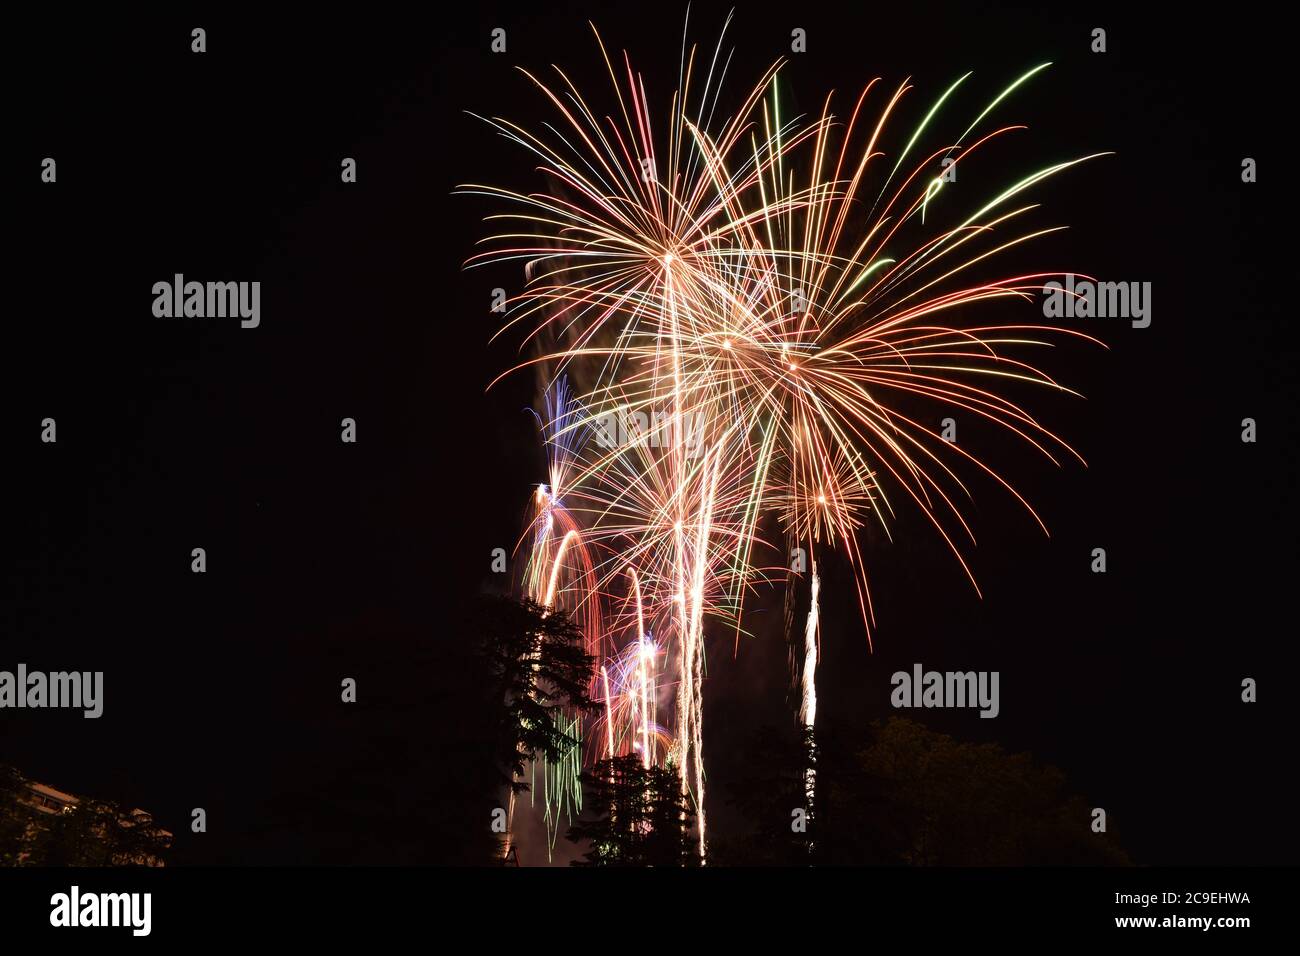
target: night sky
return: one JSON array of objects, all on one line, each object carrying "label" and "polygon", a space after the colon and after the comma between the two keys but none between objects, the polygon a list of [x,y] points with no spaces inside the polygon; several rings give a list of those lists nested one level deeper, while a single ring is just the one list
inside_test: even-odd
[{"label": "night sky", "polygon": [[[526,373],[484,390],[517,356],[518,338],[492,343],[491,288],[518,286],[518,270],[462,271],[492,204],[451,192],[466,180],[540,189],[533,164],[468,112],[537,124],[549,114],[516,65],[539,71],[559,62],[602,108],[613,106],[586,19],[594,18],[611,50],[629,49],[661,114],[675,82],[684,8],[470,5],[471,10],[295,18],[59,19],[14,39],[41,68],[22,88],[6,155],[12,256],[1,406],[8,478],[0,668],[104,670],[106,713],[0,712],[0,760],[49,785],[146,808],[177,832],[175,863],[390,862],[382,817],[363,798],[329,835],[308,828],[293,810],[303,794],[387,790],[372,755],[452,752],[459,729],[437,691],[457,674],[419,671],[469,597],[501,588],[489,551],[514,545],[543,463],[531,414],[537,383]],[[1142,20],[1129,8],[1032,11],[996,4],[937,14],[929,8],[800,4],[776,11],[740,4],[733,27],[733,96],[788,47],[792,27],[808,30],[809,53],[792,56],[786,80],[797,109],[816,111],[827,88],[849,98],[871,77],[915,79],[914,111],[969,69],[983,97],[1043,60],[1054,61],[1000,115],[1030,128],[1007,154],[1007,175],[1097,151],[1115,151],[1035,191],[1043,221],[1072,227],[1008,262],[1153,284],[1151,328],[1103,318],[1081,327],[1110,346],[1058,348],[1043,367],[1088,398],[1036,394],[1032,408],[1088,460],[1055,466],[975,425],[961,438],[998,462],[1051,528],[1049,539],[999,486],[973,477],[971,564],[984,599],[917,513],[899,515],[893,542],[864,537],[877,613],[871,655],[843,564],[827,563],[819,725],[848,727],[889,716],[890,673],[912,667],[1001,672],[1001,715],[993,721],[959,709],[906,714],[959,739],[995,742],[1059,766],[1092,806],[1104,806],[1137,863],[1261,863],[1293,858],[1295,830],[1280,830],[1293,735],[1296,424],[1296,342],[1281,204],[1290,178],[1280,137],[1281,43],[1233,20]],[[790,719],[777,592],[734,659],[728,634],[711,637],[704,727],[712,791],[723,794],[747,727]],[[177,273],[196,280],[261,280],[262,324],[153,318],[150,286]],[[711,46],[727,7],[695,3],[692,37]],[[428,787],[457,787],[456,763],[444,760]],[[190,808],[207,808],[209,834],[189,834]],[[358,679],[359,703],[340,704],[339,680]],[[207,29],[208,53],[190,54],[191,27]],[[339,442],[340,418],[357,419],[357,444]],[[57,158],[58,183],[39,182],[42,157]],[[1094,26],[1108,29],[1108,53],[1088,51]],[[341,158],[357,159],[358,183],[339,182]],[[58,444],[39,442],[42,418],[57,419]],[[491,54],[489,33],[505,27],[510,52]],[[1259,681],[1259,703],[1240,702],[1243,677]],[[1259,183],[1241,183],[1241,160],[1258,159]],[[1092,548],[1106,548],[1108,573],[1089,572]],[[1240,441],[1242,418],[1258,419],[1258,443]],[[207,549],[208,573],[190,573],[193,547]]]}]

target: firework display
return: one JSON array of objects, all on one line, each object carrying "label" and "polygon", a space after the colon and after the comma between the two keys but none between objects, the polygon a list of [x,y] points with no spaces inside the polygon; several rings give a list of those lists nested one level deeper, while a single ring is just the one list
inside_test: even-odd
[{"label": "firework display", "polygon": [[6,168],[17,249],[3,414],[12,558],[0,580],[0,920],[13,953],[45,952],[72,928],[91,950],[127,937],[246,941],[263,934],[371,948],[393,939],[495,942],[514,932],[575,948],[681,946],[673,915],[693,912],[732,949],[784,927],[801,942],[883,934],[919,950],[1174,930],[1238,939],[1281,925],[1300,842],[1289,784],[1297,512],[1300,334],[1285,295],[1287,33],[1268,18],[1094,4],[503,3],[349,10],[342,18],[210,4],[185,16],[92,16],[41,3],[22,7],[13,162]]},{"label": "firework display", "polygon": [[[1021,404],[1022,383],[1074,394],[1028,360],[1030,351],[1073,339],[1101,343],[1074,330],[1013,321],[1017,311],[1064,271],[997,271],[1007,254],[1063,227],[1040,223],[1033,187],[1095,156],[1053,162],[1008,176],[1006,154],[1023,147],[1027,128],[998,121],[1016,91],[1047,68],[1045,63],[987,91],[972,112],[951,105],[976,82],[967,73],[918,107],[913,84],[873,79],[846,104],[827,94],[816,115],[792,115],[780,61],[737,100],[724,82],[732,62],[725,29],[716,46],[703,50],[684,40],[675,93],[654,110],[648,80],[595,36],[611,85],[597,105],[556,66],[553,80],[524,74],[554,112],[550,122],[531,130],[503,118],[486,118],[543,176],[544,188],[529,192],[469,183],[460,191],[492,199],[489,234],[468,267],[509,264],[528,280],[508,304],[502,330],[521,333],[524,358],[501,375],[535,369],[545,384],[540,426],[550,472],[536,487],[519,549],[527,559],[521,591],[545,608],[562,609],[579,625],[596,666],[591,694],[602,706],[588,718],[573,715],[574,758],[542,769],[547,821],[581,810],[581,763],[635,753],[645,766],[672,766],[695,807],[700,855],[707,846],[705,737],[706,646],[728,634],[732,651],[746,632],[745,602],[782,585],[807,589],[811,598],[795,666],[802,726],[816,726],[819,621],[827,606],[821,564],[833,556],[851,569],[867,642],[876,626],[863,543],[872,534],[888,542],[898,509],[915,509],[942,540],[974,587],[964,550],[975,540],[962,506],[971,494],[963,474],[986,475],[1040,518],[998,469],[941,433],[943,417],[957,415],[1004,430],[1055,462],[1078,455]],[[960,168],[963,190],[949,188]]]}]

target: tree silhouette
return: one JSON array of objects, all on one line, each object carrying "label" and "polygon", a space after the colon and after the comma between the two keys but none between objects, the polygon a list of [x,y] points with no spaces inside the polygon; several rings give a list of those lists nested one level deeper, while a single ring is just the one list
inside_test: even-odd
[{"label": "tree silhouette", "polygon": [[640,756],[631,754],[602,760],[581,777],[592,815],[575,823],[568,830],[568,839],[576,843],[588,841],[590,845],[582,861],[573,861],[574,866],[678,867],[699,865],[694,835],[694,812],[688,796],[681,792],[680,778],[674,770],[655,766],[645,767]]},{"label": "tree silhouette", "polygon": [[34,807],[27,781],[13,768],[0,766],[0,863],[6,866],[109,866],[160,865],[171,844],[171,834],[158,825],[148,813],[140,810],[129,811],[110,801],[82,798],[58,812],[46,812]]},{"label": "tree silhouette", "polygon": [[719,835],[710,841],[710,859],[721,864],[791,866],[805,866],[811,863],[822,807],[812,808],[808,799],[806,768],[821,756],[813,743],[812,735],[803,728],[764,725],[753,734],[746,748],[743,774],[730,789],[728,801],[750,825],[747,832],[730,837]]},{"label": "tree silhouette", "polygon": [[484,671],[489,707],[495,712],[493,722],[497,729],[497,764],[514,792],[527,791],[528,785],[519,779],[527,762],[539,756],[555,762],[580,743],[562,731],[556,718],[566,711],[589,711],[596,707],[589,694],[594,658],[583,651],[582,632],[562,611],[550,611],[530,600],[519,602],[501,598],[486,598],[479,603],[475,617],[474,636],[478,660]]},{"label": "tree silhouette", "polygon": [[887,823],[903,863],[917,865],[1124,865],[1130,862],[1112,834],[1092,832],[1090,808],[1082,798],[1067,791],[1065,775],[1055,767],[1035,764],[1029,754],[1009,754],[998,745],[961,742],[906,719],[894,718],[875,725],[872,743],[858,756],[863,770],[882,787],[891,810]]},{"label": "tree silhouette", "polygon": [[763,728],[746,747],[742,773],[733,784],[730,802],[750,824],[738,837],[711,840],[710,858],[718,863],[742,865],[1125,865],[1130,862],[1112,834],[1092,833],[1090,806],[1067,790],[1064,775],[1054,767],[1036,764],[1028,754],[1008,754],[999,745],[961,742],[908,719],[892,718],[875,724],[866,732],[836,733],[834,728],[819,729],[816,750],[816,798],[805,834],[792,829],[792,811],[806,807],[803,790],[807,752],[796,729]]},{"label": "tree silhouette", "polygon": [[26,788],[25,781],[16,769],[0,764],[0,866],[18,866],[18,859],[21,854],[31,815],[21,802],[21,797]]}]

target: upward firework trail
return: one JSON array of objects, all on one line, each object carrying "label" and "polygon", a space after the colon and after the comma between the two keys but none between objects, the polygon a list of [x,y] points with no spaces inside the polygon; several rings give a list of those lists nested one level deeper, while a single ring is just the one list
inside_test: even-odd
[{"label": "upward firework trail", "polygon": [[[974,584],[959,542],[975,540],[958,502],[971,494],[956,468],[985,473],[1034,511],[993,466],[940,437],[929,424],[954,411],[1008,430],[1051,459],[1074,452],[999,388],[1018,382],[1069,391],[1019,356],[1024,350],[1082,334],[1067,329],[987,321],[990,309],[1027,303],[1057,272],[990,272],[1004,254],[1058,229],[1028,225],[1038,207],[1026,199],[1036,185],[1092,157],[1049,164],[1009,182],[997,179],[1007,160],[992,150],[1023,135],[1024,127],[993,124],[998,108],[1046,64],[1022,75],[953,123],[952,106],[970,73],[943,91],[900,136],[892,131],[913,86],[872,80],[841,117],[828,97],[815,117],[783,117],[777,61],[724,119],[720,92],[731,58],[722,41],[708,55],[684,41],[676,88],[660,125],[628,56],[613,58],[595,35],[613,90],[606,112],[597,110],[557,66],[551,84],[521,70],[555,115],[537,131],[497,117],[485,121],[532,158],[547,187],[529,194],[483,184],[461,187],[501,203],[485,248],[466,264],[521,263],[528,283],[510,302],[506,329],[521,329],[528,356],[514,369],[539,368],[550,383],[543,431],[550,455],[550,482],[538,488],[528,535],[527,593],[576,616],[600,665],[591,690],[605,705],[587,742],[588,758],[639,751],[646,766],[662,760],[676,768],[683,791],[696,800],[700,854],[705,848],[703,725],[706,632],[710,621],[742,634],[744,600],[769,579],[763,526],[772,515],[790,544],[840,553],[853,569],[868,641],[874,618],[860,540],[869,520],[887,536],[897,502],[911,502],[942,537]],[[815,723],[820,580],[814,563],[803,659],[801,723]],[[945,189],[944,161],[962,171],[963,193]]]}]

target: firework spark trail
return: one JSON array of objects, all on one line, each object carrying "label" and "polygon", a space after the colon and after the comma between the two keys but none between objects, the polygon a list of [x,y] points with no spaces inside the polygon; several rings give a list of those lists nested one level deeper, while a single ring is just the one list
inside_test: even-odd
[{"label": "firework spark trail", "polygon": [[614,754],[614,739],[612,707],[607,667],[602,665],[601,673],[605,698],[606,711],[607,747],[607,758],[612,758]]},{"label": "firework spark trail", "polygon": [[[945,157],[977,182],[989,147],[1025,127],[980,125],[1044,64],[1024,73],[992,99],[954,141],[937,133],[970,73],[956,80],[931,104],[890,163],[889,131],[912,86],[902,82],[869,117],[879,79],[867,84],[844,121],[827,95],[820,115],[782,117],[774,63],[728,119],[715,118],[729,58],[718,41],[701,88],[696,46],[686,44],[665,130],[656,126],[642,80],[624,54],[618,69],[596,34],[618,107],[603,118],[557,67],[558,90],[525,73],[560,116],[540,136],[502,118],[486,122],[537,159],[550,191],[529,194],[483,185],[463,187],[512,207],[489,219],[503,227],[467,265],[523,261],[529,283],[510,303],[505,328],[524,328],[523,346],[535,353],[515,368],[537,367],[556,386],[546,394],[550,484],[537,489],[526,590],[546,604],[577,614],[599,668],[605,753],[640,751],[646,768],[659,760],[658,740],[697,809],[700,853],[705,849],[703,726],[706,621],[718,620],[742,634],[743,603],[768,574],[755,557],[767,548],[759,524],[771,513],[792,542],[828,545],[851,565],[868,640],[875,621],[860,540],[868,518],[888,538],[897,498],[912,503],[945,542],[974,585],[960,542],[975,540],[957,500],[971,495],[956,467],[968,466],[1006,488],[1042,524],[1034,510],[991,465],[938,435],[910,406],[923,403],[993,422],[1056,463],[1056,447],[1079,456],[998,387],[1024,381],[1074,395],[1011,351],[1083,334],[1038,325],[973,323],[963,317],[989,305],[1024,303],[1060,272],[1037,272],[990,279],[982,271],[997,256],[1057,230],[1019,226],[1037,205],[1012,203],[1027,190],[1093,156],[1042,167],[963,211],[933,169]],[[821,577],[814,562],[802,671],[801,723],[815,723]],[[674,726],[660,729],[651,715],[661,692],[673,695]],[[676,684],[659,686],[654,661],[662,646]],[[609,420],[619,425],[611,443],[589,440]],[[571,396],[564,375],[580,369],[584,390]],[[606,619],[604,604],[632,608]]]},{"label": "firework spark trail", "polygon": [[805,728],[812,730],[815,726],[817,703],[815,676],[818,659],[818,638],[820,591],[820,578],[814,561],[811,574],[811,603],[805,626],[804,642],[805,650],[802,672],[802,693],[799,717]]},{"label": "firework spark trail", "polygon": [[[810,606],[805,627],[804,641],[805,651],[802,667],[802,691],[799,717],[806,731],[806,739],[811,743],[816,720],[817,698],[815,678],[818,659],[820,600],[820,581],[815,558],[811,570],[811,589]],[[806,809],[811,817],[815,809],[816,773],[814,752],[809,752],[809,764],[805,769],[805,790]]]},{"label": "firework spark trail", "polygon": [[650,730],[651,718],[650,714],[651,688],[654,678],[650,670],[654,660],[654,648],[647,642],[644,625],[644,615],[639,578],[634,567],[629,567],[628,572],[632,583],[637,631],[637,677],[639,686],[641,734],[640,747],[644,767],[648,769],[654,762],[655,754],[650,745]]}]

